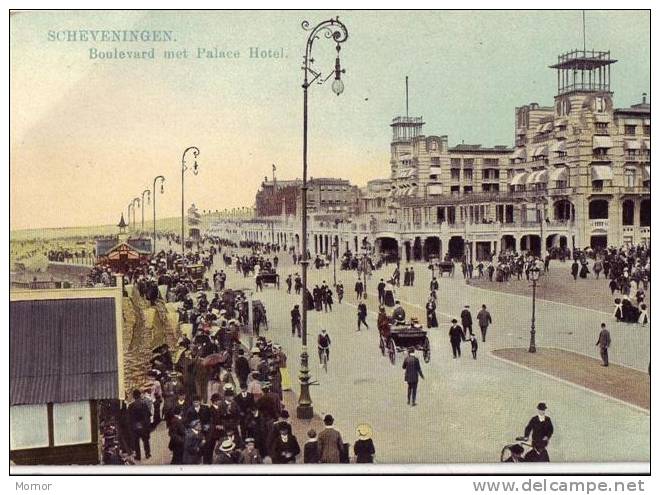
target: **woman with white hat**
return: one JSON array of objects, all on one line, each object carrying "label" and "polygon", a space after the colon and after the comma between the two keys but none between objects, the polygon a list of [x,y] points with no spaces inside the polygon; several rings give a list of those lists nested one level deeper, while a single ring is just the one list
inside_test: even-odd
[{"label": "woman with white hat", "polygon": [[357,435],[357,439],[353,447],[354,453],[356,457],[356,463],[373,463],[374,461],[375,449],[372,438],[373,433],[370,425],[365,423],[357,426],[356,431]]}]

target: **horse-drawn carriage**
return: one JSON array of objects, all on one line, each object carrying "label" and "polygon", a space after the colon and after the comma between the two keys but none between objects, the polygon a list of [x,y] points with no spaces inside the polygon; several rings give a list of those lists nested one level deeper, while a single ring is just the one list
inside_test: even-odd
[{"label": "horse-drawn carriage", "polygon": [[438,276],[441,277],[446,273],[453,277],[454,275],[454,263],[451,261],[443,261],[437,263]]},{"label": "horse-drawn carriage", "polygon": [[202,291],[206,289],[205,284],[204,275],[207,268],[202,264],[195,264],[191,265],[186,265],[184,269],[185,274],[189,277],[192,282],[194,286],[196,291]]},{"label": "horse-drawn carriage", "polygon": [[276,286],[278,290],[280,287],[280,277],[274,269],[270,268],[271,269],[266,269],[262,270],[258,276],[260,281],[263,286],[270,285]]},{"label": "horse-drawn carriage", "polygon": [[431,357],[430,342],[426,331],[418,324],[414,322],[408,323],[396,322],[390,325],[389,337],[385,336],[381,331],[380,340],[380,348],[382,355],[387,355],[391,363],[395,365],[396,359],[396,353],[412,348],[422,352],[425,363],[429,363]]}]

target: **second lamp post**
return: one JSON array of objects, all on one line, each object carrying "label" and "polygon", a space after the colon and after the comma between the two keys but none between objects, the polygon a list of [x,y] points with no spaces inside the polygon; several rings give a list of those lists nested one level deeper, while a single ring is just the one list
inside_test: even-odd
[{"label": "second lamp post", "polygon": [[182,155],[181,166],[181,240],[181,249],[182,255],[185,255],[185,220],[184,197],[184,175],[186,170],[188,170],[185,160],[187,153],[191,151],[195,160],[192,168],[194,175],[198,175],[198,164],[196,159],[200,152],[198,148],[194,146],[192,146],[185,149]]}]

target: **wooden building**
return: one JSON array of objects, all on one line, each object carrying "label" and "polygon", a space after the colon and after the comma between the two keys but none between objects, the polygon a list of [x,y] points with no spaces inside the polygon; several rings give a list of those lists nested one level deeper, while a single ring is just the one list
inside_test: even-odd
[{"label": "wooden building", "polygon": [[100,400],[125,398],[124,387],[122,345],[122,288],[112,288],[51,290],[24,290],[10,291],[10,460],[19,465],[73,465],[98,464],[100,460],[98,409]]}]

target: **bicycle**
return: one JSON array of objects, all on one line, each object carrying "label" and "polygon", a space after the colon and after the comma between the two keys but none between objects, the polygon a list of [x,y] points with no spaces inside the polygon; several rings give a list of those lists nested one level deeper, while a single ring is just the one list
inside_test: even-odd
[{"label": "bicycle", "polygon": [[504,446],[501,452],[500,457],[500,462],[506,462],[507,458],[513,457],[512,447],[517,446],[521,447],[523,450],[522,454],[520,454],[520,460],[517,462],[523,462],[523,458],[526,453],[532,448],[532,444],[528,442],[528,439],[524,437],[516,437],[516,443],[509,444]]}]

